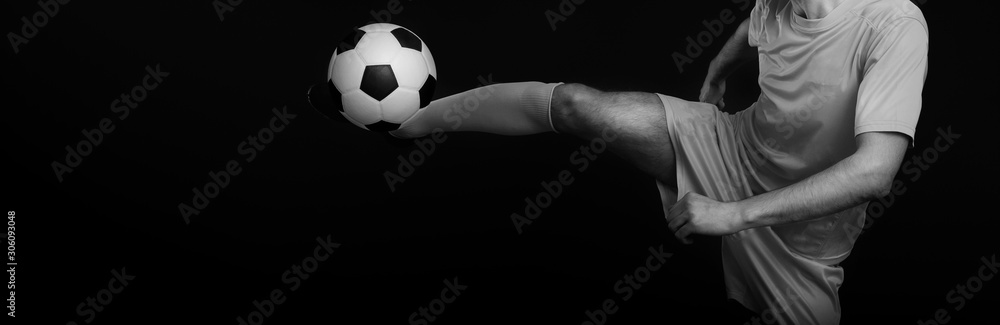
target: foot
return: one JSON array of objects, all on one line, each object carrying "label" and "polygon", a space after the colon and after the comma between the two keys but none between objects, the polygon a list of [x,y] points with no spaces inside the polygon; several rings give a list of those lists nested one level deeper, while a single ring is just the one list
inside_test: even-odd
[{"label": "foot", "polygon": [[307,102],[316,110],[328,119],[332,119],[344,123],[351,124],[342,114],[342,104],[333,100],[328,83],[318,83],[311,86],[306,92]]},{"label": "foot", "polygon": [[[331,91],[331,86],[327,83],[317,83],[310,87],[307,91],[306,97],[309,104],[326,118],[331,119],[352,127],[357,127],[342,115],[342,104],[334,100]],[[371,131],[383,137],[388,144],[398,148],[405,148],[413,145],[412,140],[398,138],[391,135],[385,131]]]}]

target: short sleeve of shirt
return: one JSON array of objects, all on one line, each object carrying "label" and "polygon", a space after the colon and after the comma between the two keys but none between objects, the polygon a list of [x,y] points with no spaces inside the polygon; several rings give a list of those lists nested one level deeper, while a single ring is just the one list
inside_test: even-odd
[{"label": "short sleeve of shirt", "polygon": [[864,65],[864,74],[859,88],[855,120],[855,135],[868,132],[897,132],[905,134],[913,140],[914,133],[922,103],[921,94],[927,70],[928,37],[926,28],[919,20],[901,17],[898,21],[884,28],[874,38]]},{"label": "short sleeve of shirt", "polygon": [[760,44],[760,35],[763,31],[763,24],[768,11],[767,0],[757,0],[755,5],[749,17],[750,21],[749,23],[748,40],[750,47],[758,47]]}]

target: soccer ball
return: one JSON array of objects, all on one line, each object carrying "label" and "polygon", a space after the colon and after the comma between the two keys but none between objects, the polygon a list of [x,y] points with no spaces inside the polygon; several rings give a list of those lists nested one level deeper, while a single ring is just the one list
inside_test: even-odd
[{"label": "soccer ball", "polygon": [[376,23],[359,28],[345,39],[335,51],[328,67],[327,82],[334,106],[351,123],[366,130],[377,131],[393,131],[420,109],[426,107],[433,98],[437,75],[436,68],[430,50],[417,35],[405,28],[394,24]]}]

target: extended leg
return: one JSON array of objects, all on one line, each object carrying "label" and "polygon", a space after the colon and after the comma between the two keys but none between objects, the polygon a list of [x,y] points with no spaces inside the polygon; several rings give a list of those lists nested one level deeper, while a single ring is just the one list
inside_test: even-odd
[{"label": "extended leg", "polygon": [[610,150],[661,182],[675,188],[675,160],[663,103],[656,94],[640,92],[604,92],[579,84],[567,84],[556,87],[552,101],[552,120],[557,132],[574,135],[585,140],[600,137],[604,130],[610,130],[619,136],[609,144]]},{"label": "extended leg", "polygon": [[606,129],[617,135],[609,144],[610,150],[665,184],[674,184],[675,173],[673,148],[670,138],[663,104],[656,94],[636,92],[604,92],[579,84],[549,84],[537,82],[495,84],[478,88],[436,100],[402,125],[399,130],[391,132],[395,137],[408,138],[423,136],[437,129],[447,132],[475,131],[506,135],[524,135],[555,131],[585,139],[599,138]]},{"label": "extended leg", "polygon": [[504,135],[526,135],[553,131],[549,116],[553,89],[558,84],[535,82],[519,82],[494,84],[477,88],[435,100],[401,125],[399,129],[389,133],[399,138],[413,138],[426,135],[438,129],[447,132],[476,131]]}]

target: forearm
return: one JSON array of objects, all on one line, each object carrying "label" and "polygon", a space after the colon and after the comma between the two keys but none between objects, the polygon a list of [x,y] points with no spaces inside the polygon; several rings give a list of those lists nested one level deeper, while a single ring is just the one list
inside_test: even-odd
[{"label": "forearm", "polygon": [[863,203],[878,197],[880,186],[864,176],[865,173],[856,171],[850,166],[856,163],[845,160],[824,171],[789,186],[749,198],[736,203],[743,219],[744,228],[750,228],[783,224],[814,219],[832,214]]},{"label": "forearm", "polygon": [[705,82],[713,82],[724,81],[734,71],[745,63],[751,61],[757,57],[755,48],[751,47],[748,40],[749,30],[749,19],[745,19],[737,28],[736,32],[732,36],[726,43],[715,58],[711,61],[708,71],[708,77]]},{"label": "forearm", "polygon": [[861,150],[825,170],[784,188],[759,195],[735,203],[743,221],[743,229],[783,224],[820,218],[858,205],[885,195],[888,191],[898,168],[907,140],[893,136],[892,141],[898,142],[887,152],[880,152],[874,149]]}]

